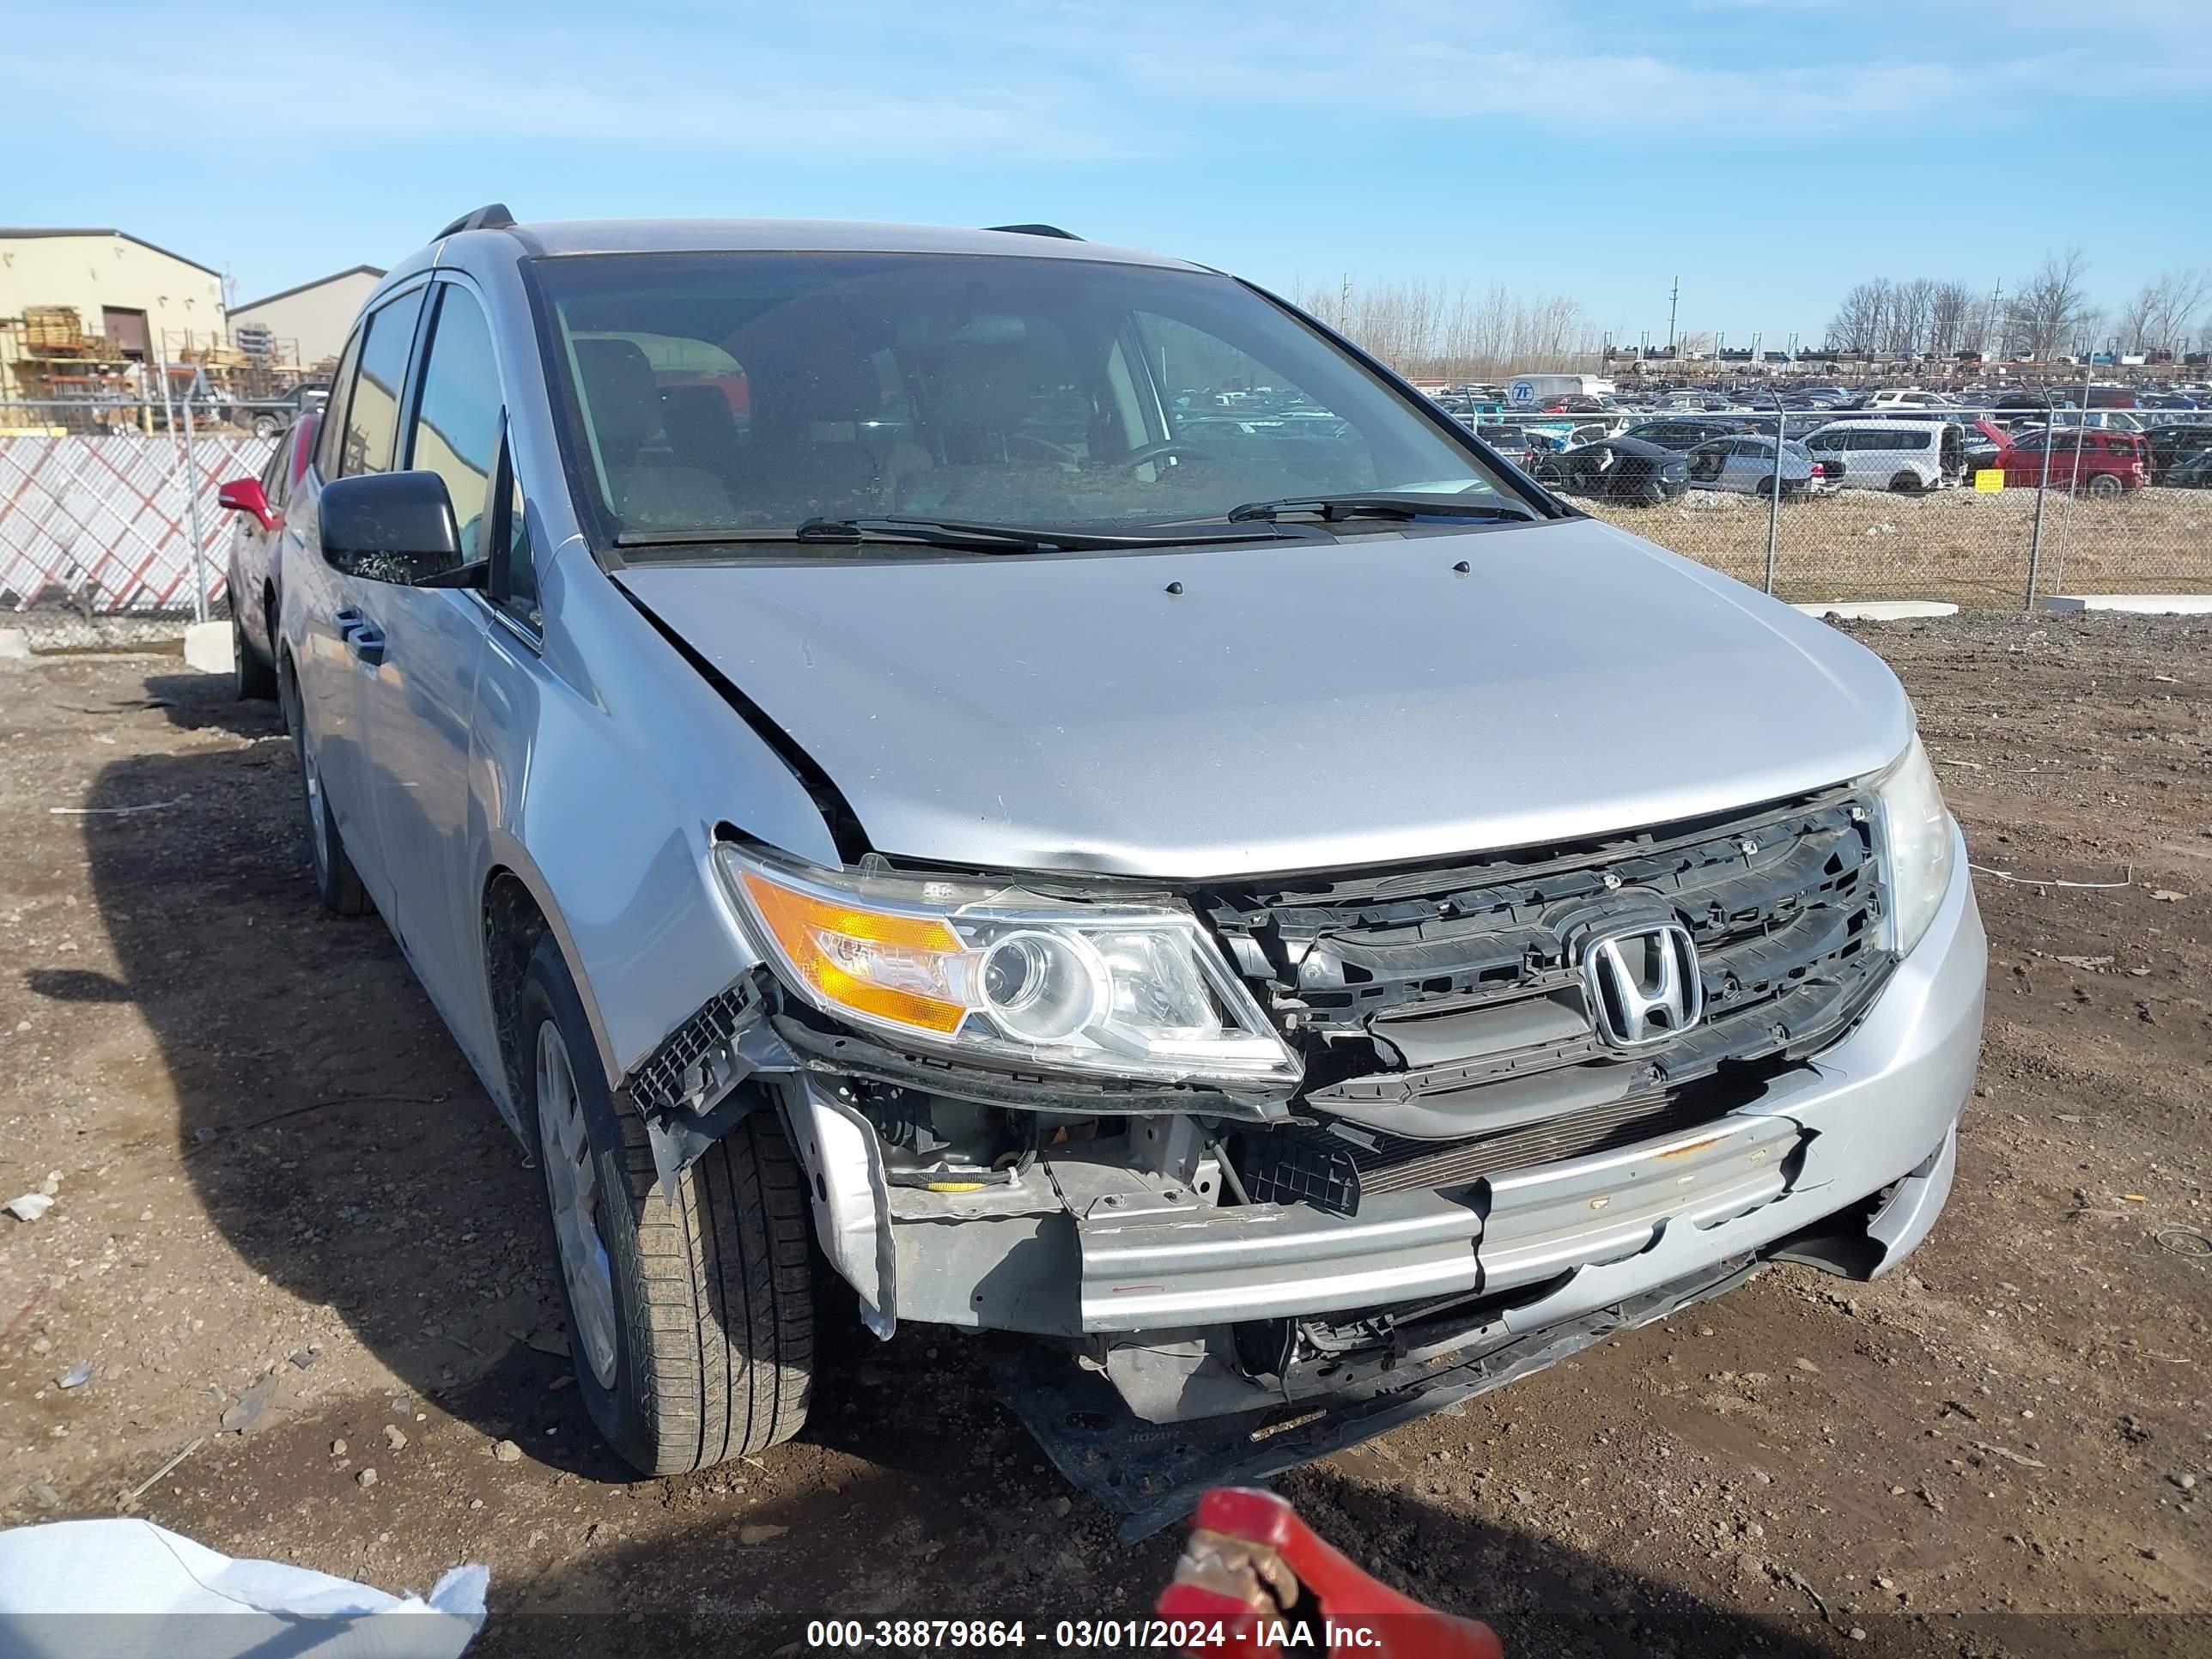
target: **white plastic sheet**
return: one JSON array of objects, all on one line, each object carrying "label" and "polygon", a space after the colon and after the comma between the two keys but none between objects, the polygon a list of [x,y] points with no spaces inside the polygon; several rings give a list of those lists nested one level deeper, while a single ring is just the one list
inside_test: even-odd
[{"label": "white plastic sheet", "polygon": [[489,1572],[483,1565],[459,1566],[444,1575],[426,1600],[392,1595],[320,1572],[270,1561],[234,1559],[141,1519],[64,1521],[0,1532],[0,1659],[457,1659],[483,1625]]}]

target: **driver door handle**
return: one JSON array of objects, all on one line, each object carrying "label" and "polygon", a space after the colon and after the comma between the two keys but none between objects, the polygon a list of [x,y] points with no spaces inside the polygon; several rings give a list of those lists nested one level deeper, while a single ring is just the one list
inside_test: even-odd
[{"label": "driver door handle", "polygon": [[385,640],[381,630],[356,608],[349,606],[335,611],[332,618],[341,639],[352,655],[367,665],[380,666],[385,659]]}]

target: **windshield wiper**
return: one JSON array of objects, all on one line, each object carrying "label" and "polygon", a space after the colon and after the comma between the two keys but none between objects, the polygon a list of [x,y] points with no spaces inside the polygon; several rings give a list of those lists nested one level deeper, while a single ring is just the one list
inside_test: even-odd
[{"label": "windshield wiper", "polygon": [[1273,530],[1205,533],[1138,534],[985,524],[904,517],[876,517],[841,520],[813,519],[799,525],[794,538],[809,543],[911,539],[933,545],[970,547],[987,551],[1025,552],[1048,550],[1073,551],[1158,549],[1282,539],[1285,532]]},{"label": "windshield wiper", "polygon": [[1230,522],[1273,521],[1283,514],[1310,514],[1326,523],[1363,517],[1409,520],[1426,516],[1511,521],[1534,521],[1535,515],[1525,508],[1496,501],[1408,492],[1402,495],[1365,493],[1304,495],[1245,503],[1231,509],[1225,516]]},{"label": "windshield wiper", "polygon": [[614,539],[618,548],[767,542],[813,545],[857,545],[864,543],[906,544],[999,554],[1027,554],[1047,550],[1066,551],[1168,549],[1192,545],[1249,543],[1282,539],[1295,532],[1290,529],[1246,530],[1206,534],[1135,535],[994,525],[903,517],[872,517],[836,520],[817,517],[787,530],[738,529],[620,532]]}]

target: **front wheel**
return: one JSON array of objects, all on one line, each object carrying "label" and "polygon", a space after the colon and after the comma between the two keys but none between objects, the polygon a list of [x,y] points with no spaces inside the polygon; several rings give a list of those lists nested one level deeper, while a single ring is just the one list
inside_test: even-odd
[{"label": "front wheel", "polygon": [[772,1108],[763,1105],[712,1146],[668,1188],[659,1184],[644,1121],[610,1093],[577,989],[551,935],[541,939],[525,973],[520,1057],[530,1094],[579,1392],[596,1427],[617,1453],[644,1474],[669,1474],[703,1468],[788,1439],[805,1424],[811,1389],[813,1340],[809,1206],[803,1178]]},{"label": "front wheel", "polygon": [[276,672],[267,660],[254,651],[242,625],[234,585],[233,611],[231,627],[234,657],[234,693],[237,701],[276,700],[278,691]]}]

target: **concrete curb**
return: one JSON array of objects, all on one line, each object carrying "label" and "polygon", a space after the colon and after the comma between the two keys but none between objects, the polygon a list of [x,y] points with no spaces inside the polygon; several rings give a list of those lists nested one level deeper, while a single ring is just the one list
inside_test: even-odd
[{"label": "concrete curb", "polygon": [[1959,605],[1945,602],[1906,599],[1901,600],[1824,602],[1796,605],[1792,607],[1809,616],[1844,619],[1887,621],[1947,617],[1959,613]]},{"label": "concrete curb", "polygon": [[2042,602],[2042,609],[2054,613],[2077,613],[2093,611],[2160,615],[2212,614],[2212,593],[2187,594],[2094,594],[2048,596]]}]

